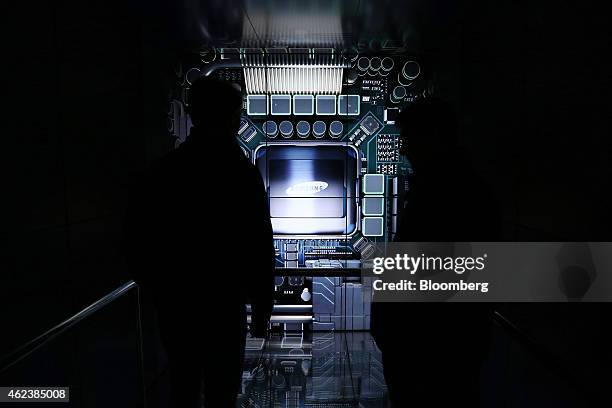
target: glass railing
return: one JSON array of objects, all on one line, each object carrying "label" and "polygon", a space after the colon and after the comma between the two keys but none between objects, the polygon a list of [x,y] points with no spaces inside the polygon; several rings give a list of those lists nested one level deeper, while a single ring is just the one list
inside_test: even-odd
[{"label": "glass railing", "polygon": [[146,407],[146,397],[143,373],[143,348],[139,288],[132,280],[13,351],[0,358],[0,382],[1,386],[20,387],[69,387],[69,403],[61,405],[72,407]]},{"label": "glass railing", "polygon": [[[481,382],[483,406],[533,406],[534,401],[538,401],[547,406],[592,407],[609,406],[609,400],[607,405],[602,405],[601,387],[594,383],[590,383],[587,377],[560,355],[554,352],[551,346],[541,339],[530,334],[520,327],[509,317],[509,313],[497,310],[493,315],[492,340],[488,358],[482,371]],[[538,304],[531,304],[530,307],[536,308]]]},{"label": "glass railing", "polygon": [[[159,386],[157,375],[151,373],[146,377],[139,287],[130,281],[18,348],[0,358],[0,385],[20,387],[70,387],[70,407],[108,406],[117,407],[147,407],[147,401],[156,398],[151,390]],[[242,387],[239,397],[239,404],[262,403],[289,399],[312,403],[322,403],[327,399],[346,404],[367,401],[372,406],[383,405],[386,391],[382,371],[375,344],[369,338],[369,333],[352,333],[316,332],[296,335],[278,334],[267,341],[260,339],[248,339]],[[489,364],[484,373],[484,399],[493,405],[506,401],[513,392],[512,387],[522,387],[524,383],[515,381],[517,377],[537,374],[540,389],[547,381],[551,390],[566,387],[562,399],[590,403],[595,392],[551,351],[522,330],[505,315],[497,311],[493,318],[495,322],[493,348]],[[363,350],[354,347],[335,349],[338,338],[345,344],[347,336],[358,338],[357,344],[372,344],[368,351],[368,364],[361,362]],[[279,392],[284,388],[270,382],[283,380],[279,374],[285,370],[287,384],[291,383],[293,394]],[[345,370],[346,374],[337,378],[337,373]],[[300,344],[288,346],[290,340]],[[329,377],[330,366],[334,374]]]}]

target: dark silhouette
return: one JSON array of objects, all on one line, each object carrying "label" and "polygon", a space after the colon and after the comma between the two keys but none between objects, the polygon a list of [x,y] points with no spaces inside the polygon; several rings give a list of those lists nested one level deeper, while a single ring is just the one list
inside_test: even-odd
[{"label": "dark silhouette", "polygon": [[207,407],[234,407],[240,384],[247,324],[245,304],[252,304],[251,333],[257,337],[264,337],[272,308],[274,253],[272,232],[266,195],[260,174],[244,155],[235,139],[243,101],[240,92],[229,83],[208,79],[200,79],[190,88],[189,107],[193,127],[187,140],[176,149],[155,163],[135,190],[127,218],[127,256],[134,278],[142,288],[151,292],[157,309],[162,340],[167,352],[171,384],[172,407],[200,407],[201,383],[204,387],[204,399]]},{"label": "dark silhouette", "polygon": [[[479,303],[377,303],[372,304],[372,333],[383,355],[383,367],[393,407],[477,407],[479,398],[478,382],[480,367],[488,351],[491,305]],[[402,141],[401,153],[409,158],[414,170],[410,180],[410,190],[405,198],[404,208],[401,212],[396,241],[411,242],[440,242],[493,241],[499,239],[500,225],[495,203],[490,191],[474,172],[465,153],[457,146],[455,118],[450,106],[435,98],[415,103],[401,112],[399,123]]]}]

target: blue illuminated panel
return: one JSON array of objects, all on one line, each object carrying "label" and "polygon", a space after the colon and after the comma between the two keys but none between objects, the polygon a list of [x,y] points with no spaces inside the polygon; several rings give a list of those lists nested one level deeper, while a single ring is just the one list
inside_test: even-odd
[{"label": "blue illuminated panel", "polygon": [[349,115],[351,116],[360,114],[360,95],[339,95],[338,100],[338,115]]},{"label": "blue illuminated panel", "polygon": [[266,115],[268,114],[268,110],[267,95],[247,95],[247,114],[251,116],[255,116]]},{"label": "blue illuminated panel", "polygon": [[314,115],[314,95],[294,95],[293,100],[293,111],[294,115]]},{"label": "blue illuminated panel", "polygon": [[291,95],[271,95],[271,115],[291,115]]},{"label": "blue illuminated panel", "polygon": [[383,229],[384,221],[383,217],[364,217],[362,221],[362,232],[364,236],[383,236]]},{"label": "blue illuminated panel", "polygon": [[336,95],[316,95],[316,115],[336,115]]}]

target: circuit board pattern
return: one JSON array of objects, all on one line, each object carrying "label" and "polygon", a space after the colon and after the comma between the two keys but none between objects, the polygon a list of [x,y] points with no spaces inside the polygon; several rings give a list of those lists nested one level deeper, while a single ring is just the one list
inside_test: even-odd
[{"label": "circuit board pattern", "polygon": [[[337,185],[344,196],[326,198],[327,202],[340,197],[343,208],[334,210],[334,214],[345,212],[343,229],[325,232],[321,219],[337,218],[315,214],[314,208],[331,211],[311,198],[277,197],[277,208],[291,214],[291,223],[275,230],[275,243],[277,276],[275,302],[280,314],[286,313],[279,307],[289,305],[304,314],[312,313],[312,320],[274,323],[286,331],[301,330],[306,326],[315,331],[369,329],[370,307],[366,285],[343,271],[360,269],[361,259],[370,257],[375,243],[393,240],[396,233],[398,213],[403,194],[409,189],[410,162],[400,154],[401,140],[396,122],[403,107],[425,96],[426,85],[419,64],[412,57],[378,50],[346,56],[339,50],[277,48],[272,52],[261,49],[246,51],[234,48],[185,60],[177,75],[177,86],[172,94],[168,120],[168,130],[178,145],[187,139],[191,126],[187,106],[189,87],[198,78],[208,76],[235,83],[244,91],[244,109],[237,134],[237,141],[245,156],[256,164],[262,155],[280,151],[292,155],[293,164],[285,160],[276,174],[287,174],[286,178],[276,177],[277,186],[282,184],[281,194],[300,186],[324,185],[328,192]],[[322,153],[331,146],[351,157],[352,174],[335,168],[326,172]],[[290,407],[299,399],[290,387],[279,394]],[[296,207],[313,213],[308,223],[301,222],[302,214],[294,215]],[[319,149],[315,156],[305,157],[309,146]],[[259,402],[265,404],[272,395],[261,395]],[[316,398],[306,402],[306,406],[319,406]],[[271,172],[266,166],[264,178],[269,182]],[[288,219],[286,214],[275,219]],[[313,168],[305,173],[304,166]],[[348,402],[338,401],[339,407]],[[301,275],[291,272],[300,269]]]},{"label": "circuit board pattern", "polygon": [[398,135],[383,134],[379,134],[377,138],[376,149],[377,147],[377,162],[398,162],[400,159],[399,151],[400,145],[400,140]]}]

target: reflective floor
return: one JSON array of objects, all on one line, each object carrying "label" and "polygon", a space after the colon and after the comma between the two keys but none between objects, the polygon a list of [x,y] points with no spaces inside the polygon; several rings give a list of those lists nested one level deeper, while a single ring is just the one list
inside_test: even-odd
[{"label": "reflective floor", "polygon": [[320,333],[301,333],[278,335],[266,341],[259,339],[247,339],[247,343],[242,385],[237,407],[265,407],[282,408],[305,407],[313,408],[334,407],[348,407],[381,408],[386,407],[387,391],[383,374],[380,353],[368,332],[322,332]]}]

